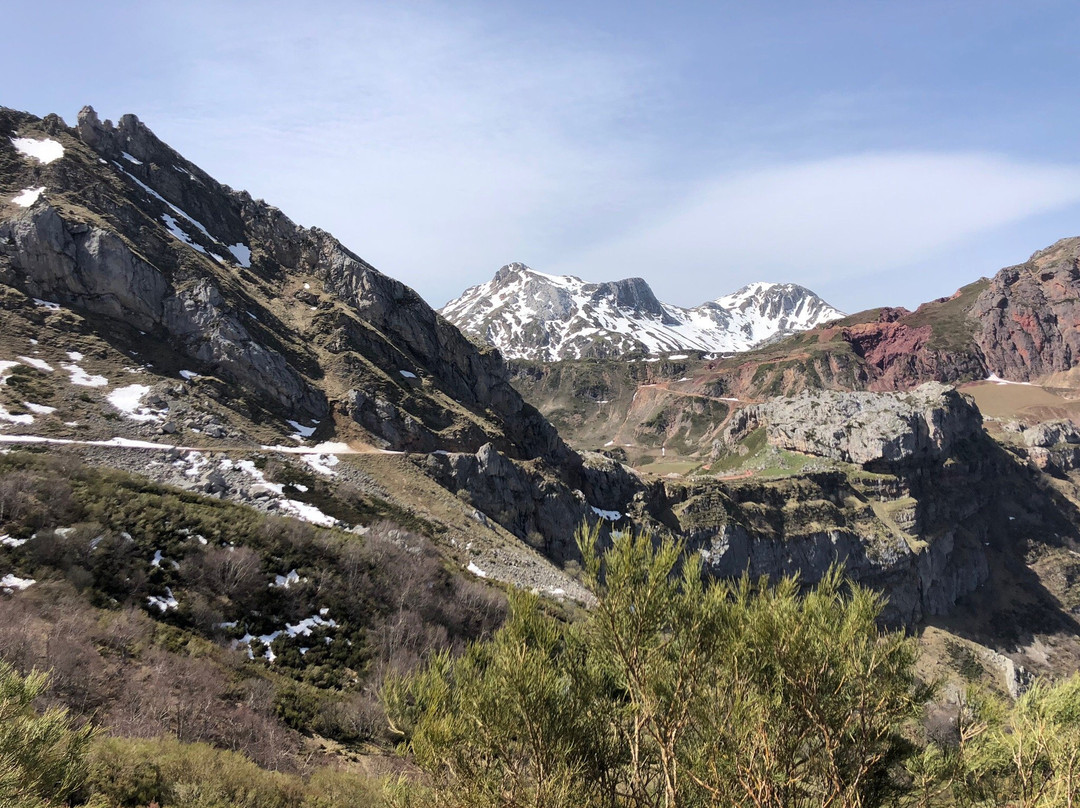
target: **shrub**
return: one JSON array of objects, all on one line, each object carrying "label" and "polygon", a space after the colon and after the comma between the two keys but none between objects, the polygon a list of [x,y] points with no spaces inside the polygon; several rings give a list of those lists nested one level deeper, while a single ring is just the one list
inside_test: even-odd
[{"label": "shrub", "polygon": [[39,714],[32,706],[47,686],[47,676],[35,672],[25,677],[19,676],[9,664],[0,661],[0,804],[31,808],[64,802],[75,795],[83,785],[86,771],[85,753],[93,735],[89,727],[74,729],[65,709],[51,709]]},{"label": "shrub", "polygon": [[598,596],[598,605],[583,621],[569,626],[543,614],[535,597],[514,594],[510,619],[488,642],[473,644],[459,660],[440,653],[417,675],[388,677],[383,693],[390,718],[420,766],[432,777],[432,791],[412,793],[437,805],[609,806],[758,805],[877,805],[885,798],[889,764],[906,745],[898,732],[917,716],[923,695],[913,680],[914,643],[899,634],[880,633],[876,624],[883,598],[846,582],[836,568],[813,591],[803,594],[796,581],[702,585],[700,560],[672,541],[655,541],[648,535],[621,534],[606,553],[597,552],[598,531],[578,534],[586,573]]}]

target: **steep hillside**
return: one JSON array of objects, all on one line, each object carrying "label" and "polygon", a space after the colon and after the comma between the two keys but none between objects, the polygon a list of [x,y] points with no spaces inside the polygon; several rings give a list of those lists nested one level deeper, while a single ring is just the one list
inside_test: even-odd
[{"label": "steep hillside", "polygon": [[[6,384],[1,419],[6,434],[86,441],[138,440],[158,448],[253,450],[298,442],[291,451],[317,456],[320,443],[330,442],[339,456],[362,457],[375,452],[476,452],[486,447],[513,463],[525,463],[516,483],[530,495],[516,498],[503,514],[503,524],[520,537],[540,536],[539,545],[562,540],[590,511],[580,490],[580,458],[566,447],[550,424],[513,389],[497,352],[478,349],[404,285],[378,272],[323,231],[298,227],[275,208],[221,185],[155,137],[136,117],[125,115],[115,127],[86,107],[72,129],[53,115],[43,120],[9,110],[0,111],[0,127],[14,135],[0,140],[0,294]],[[205,481],[209,468],[179,476],[185,482],[241,492],[264,481],[235,467],[221,480]],[[454,480],[452,491],[484,484],[479,478]],[[344,472],[330,467],[328,484],[337,485]],[[491,532],[474,522],[482,538]]]},{"label": "steep hillside", "polygon": [[6,110],[0,125],[36,144],[55,144],[64,156],[46,164],[18,149],[20,139],[0,141],[5,208],[0,238],[4,244],[2,281],[32,298],[44,299],[114,323],[126,334],[170,347],[176,359],[234,386],[237,396],[280,417],[311,422],[329,418],[363,427],[381,444],[393,449],[475,448],[491,440],[518,457],[566,457],[556,434],[513,393],[497,356],[477,351],[411,290],[373,269],[322,230],[299,228],[276,209],[217,183],[159,140],[133,116],[124,116],[116,127],[102,124],[88,107],[73,132],[54,119],[40,121]]},{"label": "steep hillside", "polygon": [[746,350],[754,346],[844,316],[812,292],[795,284],[754,283],[716,300],[688,309],[659,302],[645,280],[635,278],[603,283],[586,283],[575,277],[547,275],[516,262],[500,268],[492,281],[471,288],[440,310],[447,319],[480,342],[494,346],[507,358],[549,361],[567,359],[653,356],[681,352],[727,353]]}]

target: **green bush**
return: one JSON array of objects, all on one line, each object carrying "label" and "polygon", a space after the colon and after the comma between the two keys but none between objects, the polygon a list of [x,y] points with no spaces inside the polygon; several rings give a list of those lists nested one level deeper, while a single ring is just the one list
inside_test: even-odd
[{"label": "green bush", "polygon": [[672,542],[623,533],[607,553],[597,553],[595,532],[578,534],[586,571],[598,595],[598,606],[579,624],[564,624],[542,613],[534,597],[514,595],[510,620],[489,642],[474,644],[459,660],[441,654],[416,676],[389,677],[383,690],[389,716],[433,786],[428,792],[412,791],[413,799],[448,806],[588,806],[807,805],[862,806],[881,803],[889,793],[888,768],[907,744],[899,733],[917,718],[922,697],[913,677],[914,642],[898,634],[879,632],[876,622],[883,603],[881,597],[845,582],[837,568],[806,595],[791,578],[774,587],[750,582],[702,586],[700,560]]},{"label": "green bush", "polygon": [[96,744],[91,754],[89,784],[93,792],[105,798],[108,805],[118,808],[135,808],[155,802],[164,807],[189,808],[289,808],[300,804],[303,797],[303,784],[299,777],[261,769],[242,754],[217,749],[202,743],[185,744],[170,738],[143,740],[108,738]]},{"label": "green bush", "polygon": [[33,704],[46,687],[47,677],[37,672],[25,677],[19,676],[9,664],[0,661],[0,805],[27,808],[60,804],[76,796],[84,784],[86,771],[85,753],[93,735],[89,727],[74,729],[65,709],[50,709],[41,714],[34,710]]}]

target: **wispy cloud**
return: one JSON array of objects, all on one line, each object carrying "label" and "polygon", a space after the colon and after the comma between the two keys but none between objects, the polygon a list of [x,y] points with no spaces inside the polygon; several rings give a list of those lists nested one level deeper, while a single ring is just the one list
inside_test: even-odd
[{"label": "wispy cloud", "polygon": [[[691,305],[755,279],[793,280],[824,290],[898,269],[925,272],[952,248],[1080,201],[1080,166],[1043,163],[989,152],[986,118],[934,128],[943,108],[968,98],[950,84],[890,81],[892,61],[860,82],[835,42],[851,40],[846,28],[808,34],[797,19],[771,49],[761,50],[761,37],[776,31],[777,20],[766,14],[746,37],[714,17],[709,30],[681,29],[660,52],[604,33],[601,26],[579,26],[493,4],[326,2],[307,8],[279,1],[228,4],[194,0],[183,4],[139,6],[140,27],[170,32],[156,77],[161,90],[122,109],[98,109],[105,117],[136,111],[164,138],[219,178],[278,205],[300,223],[325,228],[378,267],[414,286],[437,306],[512,259],[598,281],[641,274],[669,301]],[[778,55],[794,46],[801,48],[808,74]],[[1030,122],[983,103],[986,117]],[[126,24],[115,8],[110,27]],[[867,30],[889,31],[872,18]]]},{"label": "wispy cloud", "polygon": [[888,153],[840,157],[792,165],[774,166],[709,180],[646,229],[627,232],[546,269],[590,276],[617,266],[619,274],[646,275],[662,295],[676,302],[695,303],[703,296],[716,296],[753,279],[796,281],[812,286],[908,265],[973,236],[1080,201],[1080,167],[1018,163],[998,156],[978,154]]},{"label": "wispy cloud", "polygon": [[180,91],[143,116],[160,133],[218,177],[280,205],[299,222],[328,229],[374,264],[418,287],[437,305],[460,292],[466,277],[471,281],[520,256],[558,254],[557,245],[584,243],[640,184],[645,160],[631,134],[620,135],[620,124],[654,92],[645,62],[594,48],[558,31],[531,29],[526,34],[453,16],[431,7],[379,4],[339,13],[300,11],[294,6],[273,5],[265,16],[240,15],[230,8],[210,9],[191,36],[204,38],[214,31],[215,43],[179,69]]}]

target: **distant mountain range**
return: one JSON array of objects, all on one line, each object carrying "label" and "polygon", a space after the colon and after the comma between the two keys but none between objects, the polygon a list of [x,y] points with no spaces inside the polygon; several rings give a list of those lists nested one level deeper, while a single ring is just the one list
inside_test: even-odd
[{"label": "distant mountain range", "polygon": [[689,309],[659,301],[645,280],[638,278],[592,284],[575,277],[544,274],[518,262],[502,267],[490,282],[472,287],[442,308],[440,313],[469,336],[498,348],[506,358],[551,361],[591,357],[612,358],[690,351],[713,353],[739,352],[844,316],[812,291],[796,284],[752,283],[735,292]]}]

